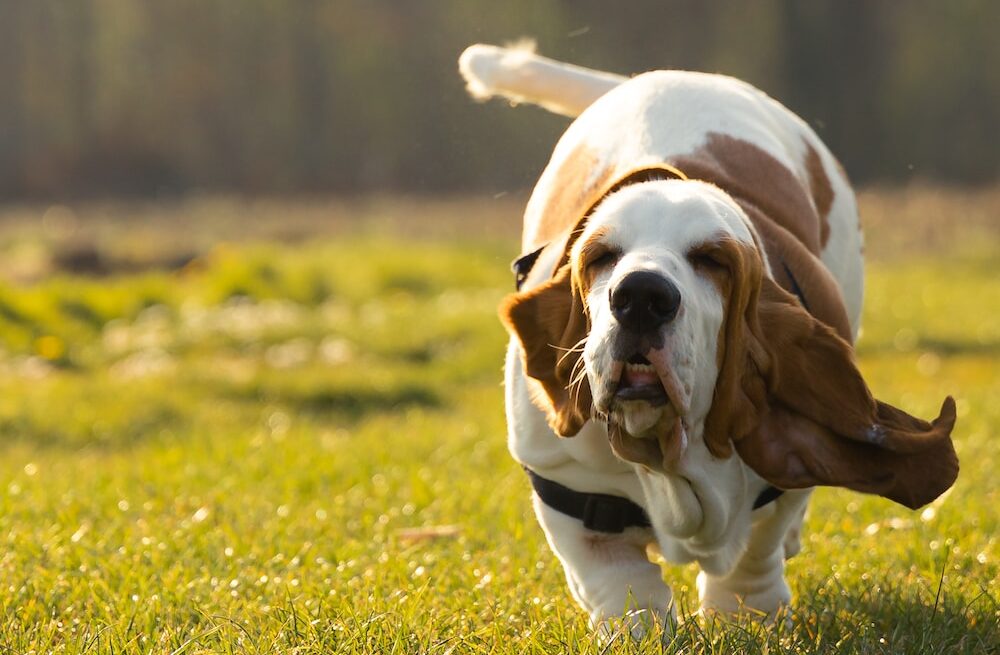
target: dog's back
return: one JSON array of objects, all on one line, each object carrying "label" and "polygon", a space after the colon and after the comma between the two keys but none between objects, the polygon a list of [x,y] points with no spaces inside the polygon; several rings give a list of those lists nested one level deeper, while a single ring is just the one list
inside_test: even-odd
[{"label": "dog's back", "polygon": [[[743,200],[769,251],[808,267],[808,256],[818,257],[840,290],[849,328],[842,319],[827,318],[854,337],[858,332],[863,292],[862,242],[855,196],[839,164],[811,128],[782,105],[748,83],[727,76],[681,71],[655,71],[628,78],[561,63],[525,50],[476,45],[464,51],[459,67],[474,95],[481,98],[501,96],[516,102],[530,102],[567,116],[579,116],[560,139],[526,206],[522,250],[529,253],[564,234],[591,200],[609,180],[619,179],[641,165],[669,162],[692,177],[710,181]],[[806,249],[790,252],[786,232]],[[754,207],[765,209],[766,224]],[[784,270],[774,271],[780,280]]]}]

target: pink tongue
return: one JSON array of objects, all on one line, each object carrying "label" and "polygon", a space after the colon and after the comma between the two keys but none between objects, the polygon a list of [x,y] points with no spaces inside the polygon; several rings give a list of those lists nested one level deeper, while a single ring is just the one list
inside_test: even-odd
[{"label": "pink tongue", "polygon": [[650,385],[654,385],[659,383],[659,379],[655,372],[630,370],[626,368],[623,375],[625,386],[634,387]]}]

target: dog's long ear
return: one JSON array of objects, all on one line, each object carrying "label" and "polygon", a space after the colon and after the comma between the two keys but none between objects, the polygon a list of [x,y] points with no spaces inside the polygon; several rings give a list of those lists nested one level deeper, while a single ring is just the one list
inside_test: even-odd
[{"label": "dog's long ear", "polygon": [[880,495],[912,508],[928,503],[949,488],[957,476],[958,462],[950,437],[955,419],[955,404],[950,397],[945,400],[938,418],[931,424],[874,399],[855,364],[852,347],[831,328],[812,317],[793,297],[765,276],[756,250],[735,242],[722,241],[712,253],[726,271],[722,282],[729,310],[720,340],[720,372],[713,405],[706,422],[706,442],[715,455],[730,454],[730,439],[744,461],[769,482],[785,489],[823,485],[838,486]]},{"label": "dog's long ear", "polygon": [[724,304],[724,320],[718,340],[717,353],[718,374],[711,407],[705,421],[704,439],[709,450],[714,456],[725,458],[732,454],[732,444],[741,440],[759,424],[761,415],[767,410],[767,394],[761,369],[769,366],[768,355],[753,336],[757,321],[756,312],[762,275],[762,264],[758,255],[749,247],[733,240],[724,239],[705,243],[696,254],[718,265],[709,270],[722,296]]},{"label": "dog's long ear", "polygon": [[523,349],[525,373],[539,383],[541,392],[536,395],[536,401],[547,413],[549,424],[556,433],[565,437],[576,435],[590,417],[592,402],[591,392],[581,361],[583,344],[588,332],[588,322],[581,298],[572,286],[570,265],[565,263],[552,279],[540,286],[525,292],[511,294],[502,302],[499,313],[502,321],[512,336],[518,339]]}]

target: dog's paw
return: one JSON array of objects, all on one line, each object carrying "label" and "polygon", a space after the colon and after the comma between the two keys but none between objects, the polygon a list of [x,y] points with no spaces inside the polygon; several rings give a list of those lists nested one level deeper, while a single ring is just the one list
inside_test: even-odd
[{"label": "dog's paw", "polygon": [[711,577],[703,571],[698,574],[697,584],[702,615],[722,614],[755,616],[768,621],[778,614],[779,610],[791,603],[791,591],[782,575],[773,575],[750,580],[736,580]]},{"label": "dog's paw", "polygon": [[651,634],[659,635],[662,642],[672,637],[676,627],[676,619],[672,610],[662,611],[646,609],[635,609],[622,616],[604,618],[597,622],[596,629],[600,643],[606,644],[627,639],[637,642],[641,641]]}]

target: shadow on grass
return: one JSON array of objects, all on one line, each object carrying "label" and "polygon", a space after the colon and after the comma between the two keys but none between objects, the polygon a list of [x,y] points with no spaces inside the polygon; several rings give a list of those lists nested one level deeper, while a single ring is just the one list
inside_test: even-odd
[{"label": "shadow on grass", "polygon": [[[45,449],[88,449],[107,451],[132,448],[155,440],[182,441],[207,425],[222,420],[236,429],[250,429],[259,418],[259,409],[265,405],[277,405],[298,415],[312,415],[320,419],[356,422],[372,415],[399,412],[415,408],[437,409],[446,405],[445,401],[434,391],[418,384],[400,384],[385,388],[354,388],[344,389],[274,383],[239,386],[198,387],[194,398],[158,397],[154,395],[113,399],[102,397],[73,397],[64,399],[63,412],[52,412],[45,403],[24,401],[16,411],[0,415],[0,447],[19,443]],[[238,406],[225,408],[226,401]]]},{"label": "shadow on grass", "polygon": [[257,386],[229,389],[225,395],[238,400],[255,403],[271,403],[287,406],[293,411],[323,415],[331,414],[341,416],[352,421],[357,421],[370,414],[400,411],[412,408],[440,408],[445,404],[438,394],[426,388],[414,385],[388,389],[357,389],[351,390],[329,389],[304,389]]},{"label": "shadow on grass", "polygon": [[0,417],[0,432],[3,436],[3,446],[18,443],[29,444],[34,448],[57,449],[85,449],[108,451],[130,448],[155,439],[173,439],[189,430],[191,426],[190,416],[172,406],[150,403],[137,411],[129,412],[127,416],[106,420],[69,421],[62,425],[46,416],[26,413]]}]

